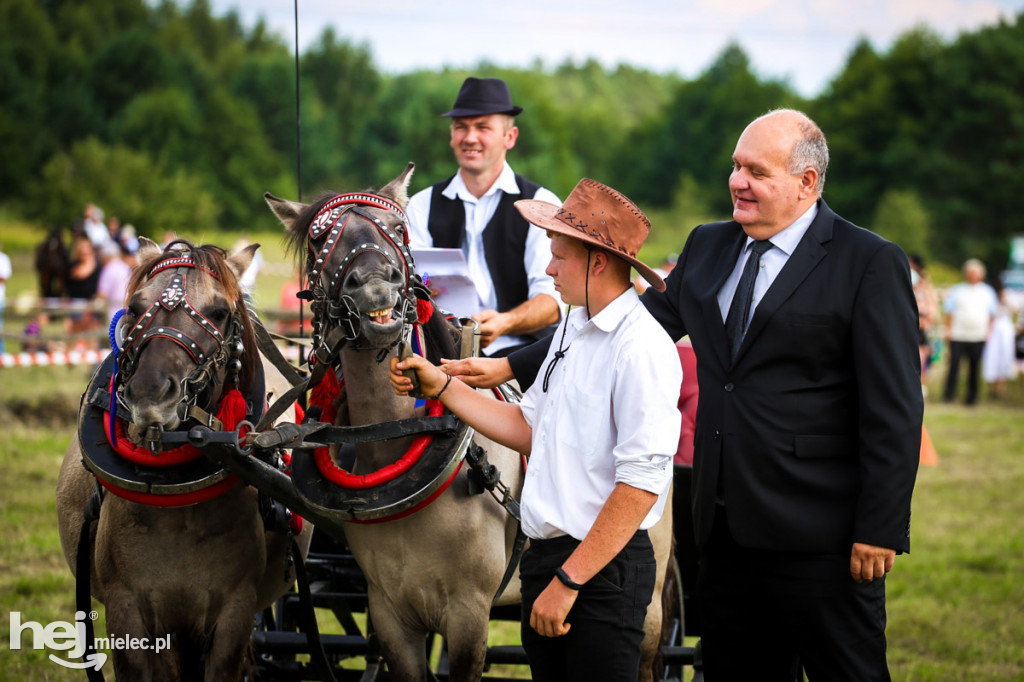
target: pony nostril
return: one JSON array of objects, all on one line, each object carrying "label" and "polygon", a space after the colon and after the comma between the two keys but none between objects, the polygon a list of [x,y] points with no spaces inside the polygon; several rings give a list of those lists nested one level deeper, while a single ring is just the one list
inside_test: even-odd
[{"label": "pony nostril", "polygon": [[168,378],[164,385],[164,389],[160,397],[163,399],[168,399],[174,397],[176,393],[178,384],[171,378]]},{"label": "pony nostril", "polygon": [[351,270],[346,276],[342,285],[343,291],[349,292],[361,288],[365,283],[364,278],[357,270]]}]

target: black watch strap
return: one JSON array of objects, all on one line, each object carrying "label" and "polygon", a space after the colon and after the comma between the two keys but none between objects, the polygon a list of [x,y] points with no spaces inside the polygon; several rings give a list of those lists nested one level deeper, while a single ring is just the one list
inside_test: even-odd
[{"label": "black watch strap", "polygon": [[583,586],[583,585],[572,580],[561,566],[556,569],[556,575],[560,582],[561,582],[567,587],[575,591],[579,591]]}]

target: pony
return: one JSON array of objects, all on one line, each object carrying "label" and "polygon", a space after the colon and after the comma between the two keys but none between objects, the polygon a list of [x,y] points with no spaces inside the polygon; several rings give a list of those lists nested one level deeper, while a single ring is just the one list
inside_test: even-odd
[{"label": "pony", "polygon": [[[408,200],[407,187],[414,167],[412,163],[384,188],[353,194],[324,194],[308,205],[265,194],[266,201],[285,227],[290,246],[304,260],[310,289],[302,295],[312,301],[314,356],[330,383],[342,374],[345,395],[326,406],[327,420],[356,427],[414,419],[432,405],[418,407],[413,397],[395,395],[388,380],[389,361],[403,350],[407,336],[415,343],[418,325],[433,331],[419,353],[436,363],[440,357],[459,357],[457,348],[444,348],[443,314],[429,303],[429,292],[415,274],[403,210]],[[438,632],[447,640],[452,681],[480,679],[485,661],[490,606],[520,603],[518,572],[513,575],[501,595],[495,595],[513,558],[518,522],[493,500],[472,494],[473,482],[463,466],[445,492],[414,513],[376,523],[344,522],[344,538],[367,579],[369,611],[389,669],[396,680],[417,681],[426,679],[425,637]],[[351,475],[370,477],[402,461],[410,438],[357,444]],[[474,441],[497,469],[508,491],[518,498],[524,477],[519,454],[475,434]],[[671,538],[671,515],[666,513],[668,536],[661,542],[659,560],[667,560]],[[325,475],[342,458],[335,447],[320,474]],[[646,669],[660,644],[660,628],[655,629]],[[660,600],[655,599],[652,608],[660,627]],[[297,483],[299,462],[293,458]],[[317,404],[315,388],[311,402]]]},{"label": "pony", "polygon": [[[115,352],[97,369],[82,403],[78,433],[69,444],[60,470],[56,494],[60,539],[66,560],[79,581],[89,579],[92,595],[105,605],[108,635],[171,639],[172,651],[118,650],[111,652],[116,679],[177,680],[241,680],[256,613],[269,606],[293,584],[294,550],[304,555],[313,527],[299,528],[264,511],[274,506],[186,444],[164,452],[163,433],[188,428],[196,418],[206,425],[222,423],[225,431],[262,414],[268,394],[282,394],[289,386],[278,370],[258,352],[252,322],[237,279],[250,263],[258,243],[230,258],[218,247],[177,240],[162,249],[144,238],[128,291],[126,311],[113,332]],[[98,522],[86,525],[86,505],[101,501]],[[88,570],[81,568],[79,553],[90,552]]]}]

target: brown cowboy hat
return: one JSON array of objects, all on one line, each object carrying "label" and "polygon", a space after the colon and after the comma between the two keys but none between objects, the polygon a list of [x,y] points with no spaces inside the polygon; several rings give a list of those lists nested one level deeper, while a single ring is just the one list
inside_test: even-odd
[{"label": "brown cowboy hat", "polygon": [[577,239],[606,251],[630,263],[651,286],[660,291],[665,289],[664,281],[654,270],[637,259],[637,252],[648,236],[651,226],[646,216],[633,202],[619,192],[603,184],[588,178],[582,178],[566,199],[562,207],[540,200],[520,200],[515,202],[515,206],[527,221],[543,229]]}]

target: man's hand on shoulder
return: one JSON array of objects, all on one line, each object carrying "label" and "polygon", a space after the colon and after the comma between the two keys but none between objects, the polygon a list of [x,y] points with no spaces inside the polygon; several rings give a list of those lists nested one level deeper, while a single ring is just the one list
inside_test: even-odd
[{"label": "man's hand on shoulder", "polygon": [[896,551],[892,549],[860,543],[853,543],[850,566],[851,575],[856,582],[870,582],[876,578],[881,578],[892,569],[895,559]]}]

